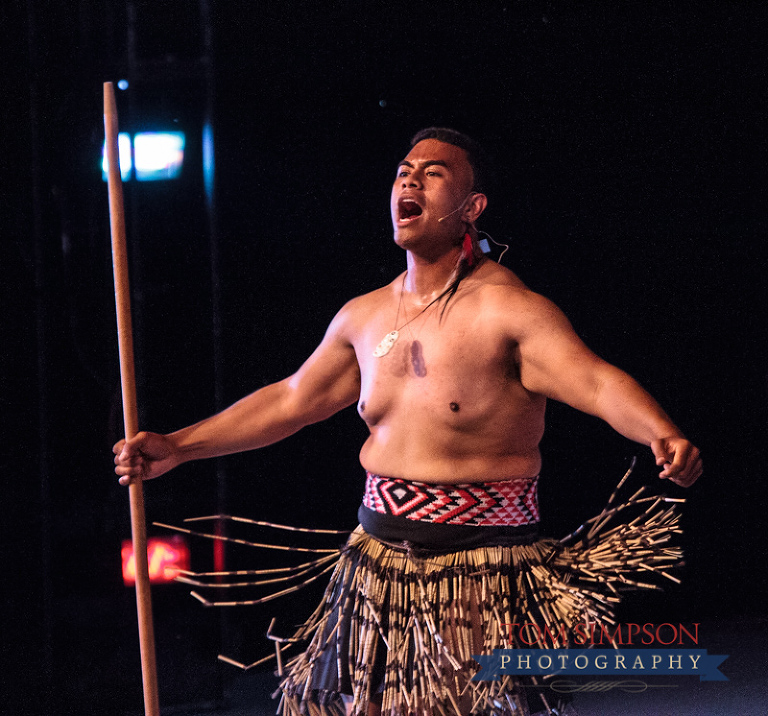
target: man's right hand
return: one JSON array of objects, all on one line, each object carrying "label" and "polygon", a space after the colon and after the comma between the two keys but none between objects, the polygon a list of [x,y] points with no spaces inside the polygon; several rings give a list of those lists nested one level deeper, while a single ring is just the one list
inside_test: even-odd
[{"label": "man's right hand", "polygon": [[149,432],[140,432],[128,441],[122,440],[115,444],[113,448],[115,466],[115,473],[120,476],[119,481],[120,485],[129,485],[133,479],[137,478],[143,480],[155,478],[169,471],[181,462],[177,456],[174,443],[168,436]]}]

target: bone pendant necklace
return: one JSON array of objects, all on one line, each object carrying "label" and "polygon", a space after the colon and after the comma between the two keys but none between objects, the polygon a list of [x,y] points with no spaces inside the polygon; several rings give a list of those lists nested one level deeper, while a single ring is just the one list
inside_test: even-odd
[{"label": "bone pendant necklace", "polygon": [[445,291],[421,310],[418,314],[403,324],[399,329],[396,327],[403,299],[404,284],[407,277],[407,270],[404,275],[399,298],[395,322],[395,328],[384,336],[373,352],[374,357],[382,357],[388,354],[397,341],[400,335],[399,331],[424,313],[432,305],[445,295]]},{"label": "bone pendant necklace", "polygon": [[375,349],[373,353],[374,357],[381,357],[387,354],[392,348],[399,337],[399,330],[394,330],[385,335],[385,336]]}]

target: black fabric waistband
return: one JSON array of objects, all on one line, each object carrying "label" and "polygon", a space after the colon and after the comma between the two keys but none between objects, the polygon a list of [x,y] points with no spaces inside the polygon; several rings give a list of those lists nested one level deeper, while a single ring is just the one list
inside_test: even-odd
[{"label": "black fabric waistband", "polygon": [[414,521],[405,517],[379,513],[361,505],[358,511],[358,518],[361,525],[368,534],[395,547],[422,550],[432,553],[447,553],[462,550],[494,546],[509,546],[534,543],[539,537],[538,524],[492,527],[488,526],[448,525],[438,523]]}]

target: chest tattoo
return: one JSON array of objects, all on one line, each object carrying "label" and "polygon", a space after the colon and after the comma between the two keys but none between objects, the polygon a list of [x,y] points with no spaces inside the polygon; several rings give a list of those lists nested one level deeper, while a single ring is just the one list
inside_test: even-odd
[{"label": "chest tattoo", "polygon": [[411,344],[410,350],[411,356],[411,364],[415,374],[418,377],[425,377],[427,374],[422,345],[419,340],[414,340]]}]

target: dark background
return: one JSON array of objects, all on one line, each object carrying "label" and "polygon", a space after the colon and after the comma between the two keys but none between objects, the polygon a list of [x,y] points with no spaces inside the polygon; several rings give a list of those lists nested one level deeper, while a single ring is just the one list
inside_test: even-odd
[{"label": "dark background", "polygon": [[[766,8],[762,2],[674,3],[593,3],[587,10],[549,2],[317,3],[78,0],[70,3],[11,0],[1,5],[2,73],[0,402],[2,494],[2,713],[135,713],[142,708],[133,592],[120,582],[120,541],[130,534],[127,495],[113,477],[110,447],[121,435],[121,418],[106,188],[100,174],[103,81],[127,78],[131,87],[118,96],[121,128],[174,127],[188,132],[188,162],[179,181],[126,185],[141,425],[161,432],[181,427],[298,368],[344,301],[392,280],[403,268],[403,255],[392,242],[387,200],[394,170],[415,130],[437,123],[466,131],[485,144],[498,169],[482,227],[510,248],[503,263],[562,307],[591,348],[640,379],[703,452],[707,475],[686,494],[683,585],[629,600],[623,620],[701,622],[705,630],[737,618],[764,630],[766,409],[765,206]],[[316,527],[352,527],[362,488],[357,452],[366,432],[352,409],[257,454],[186,467],[145,487],[148,519],[173,523],[223,507],[233,514]],[[206,610],[176,584],[153,592],[163,706],[217,700],[232,671],[214,661],[219,650],[247,663],[269,652],[264,626],[277,613],[286,633],[318,595],[230,613]],[[656,484],[651,454],[595,420],[553,403],[544,448],[542,503],[547,532],[563,534],[600,509],[634,454],[640,457],[633,484]],[[208,120],[215,131],[216,201],[207,203],[202,175],[202,125]],[[195,540],[192,561],[202,569],[210,567],[210,544]],[[263,555],[230,551],[231,566],[259,566]]]}]

